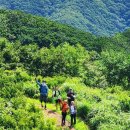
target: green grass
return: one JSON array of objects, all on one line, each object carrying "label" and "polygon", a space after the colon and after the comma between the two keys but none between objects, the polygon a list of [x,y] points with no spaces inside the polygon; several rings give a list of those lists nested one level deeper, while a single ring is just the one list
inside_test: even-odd
[{"label": "green grass", "polygon": [[[83,121],[82,119],[81,121],[81,119],[77,117],[77,123],[75,127],[76,130],[79,130],[79,127],[80,129],[82,124],[82,130],[89,130],[89,128]],[[59,107],[57,111],[55,105],[56,104],[48,103],[47,104],[47,109],[51,110],[58,113],[59,114],[61,114],[61,111]],[[27,98],[27,102],[32,104],[36,104],[35,105],[38,109],[40,106],[41,105],[39,100],[37,99]],[[68,111],[67,120],[68,121],[70,122],[70,116]],[[41,109],[40,109],[41,111],[43,110]]]}]

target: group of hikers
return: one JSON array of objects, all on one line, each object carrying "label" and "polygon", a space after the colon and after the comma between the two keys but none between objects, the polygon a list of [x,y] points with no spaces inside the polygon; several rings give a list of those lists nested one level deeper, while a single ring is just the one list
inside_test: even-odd
[{"label": "group of hikers", "polygon": [[[66,117],[69,110],[70,114],[71,120],[71,124],[70,128],[71,127],[76,124],[76,114],[77,112],[75,102],[75,94],[71,88],[68,91],[66,95],[66,99],[64,100],[62,100],[62,98],[60,90],[59,91],[58,87],[53,87],[52,92],[52,98],[54,99],[56,106],[56,110],[58,109],[58,105],[59,105],[62,112],[62,120],[61,125],[64,126],[66,122]],[[46,106],[48,95],[48,87],[46,83],[46,81],[43,81],[41,84],[40,81],[36,80],[37,85],[38,83],[40,94],[40,99],[41,105],[43,108],[43,103],[42,105],[43,101],[45,105],[44,108],[47,109],[47,104]]]}]

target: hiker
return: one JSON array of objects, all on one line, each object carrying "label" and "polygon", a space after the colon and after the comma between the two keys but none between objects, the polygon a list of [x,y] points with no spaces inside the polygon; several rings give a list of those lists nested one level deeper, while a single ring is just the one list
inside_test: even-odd
[{"label": "hiker", "polygon": [[71,122],[71,126],[69,127],[71,127],[76,124],[76,115],[77,111],[74,101],[71,101],[70,110]]},{"label": "hiker", "polygon": [[56,110],[58,110],[58,105],[60,105],[61,101],[60,89],[59,91],[58,87],[54,87],[53,90],[52,94],[52,98],[55,100],[56,106]]},{"label": "hiker", "polygon": [[70,102],[75,100],[75,95],[72,89],[70,88],[67,94],[68,102],[69,108],[71,104],[72,103]]},{"label": "hiker", "polygon": [[68,103],[67,105],[67,100],[65,100],[61,102],[61,106],[62,116],[62,121],[61,125],[64,126],[66,122],[66,118],[67,112],[69,108]]},{"label": "hiker", "polygon": [[43,81],[41,84],[40,81],[36,80],[36,82],[39,86],[40,96],[41,107],[43,107],[42,103],[44,100],[45,106],[45,110],[46,108],[46,106],[48,94],[48,86],[46,85],[46,81]]}]

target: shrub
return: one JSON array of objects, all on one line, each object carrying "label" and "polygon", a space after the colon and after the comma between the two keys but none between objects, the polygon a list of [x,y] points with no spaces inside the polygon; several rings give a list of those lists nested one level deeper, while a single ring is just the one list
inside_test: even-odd
[{"label": "shrub", "polygon": [[88,113],[89,113],[91,108],[91,104],[87,103],[80,103],[82,104],[78,104],[78,111],[77,109],[78,113],[77,113],[79,117],[81,117],[84,121],[88,121],[88,117],[87,119],[88,115]]},{"label": "shrub", "polygon": [[31,85],[26,84],[26,87],[24,84],[24,91],[25,95],[31,98],[37,97],[38,92],[39,92],[38,88],[35,87],[37,86],[33,86],[30,84]]},{"label": "shrub", "polygon": [[89,129],[83,121],[82,122],[78,122],[75,126],[75,130],[89,130]]},{"label": "shrub", "polygon": [[[2,99],[2,102],[0,108],[1,112],[0,110],[0,128],[8,129],[10,130],[21,129],[19,130],[24,129],[28,130],[32,129],[41,130],[39,129],[50,130],[55,130],[56,128],[55,121],[51,120],[45,120],[43,114],[41,110],[34,105],[36,104],[31,103],[27,103],[26,100],[28,98],[23,97],[19,97],[19,99],[15,98],[11,99],[11,102],[7,102],[6,105]],[[24,101],[22,100],[23,98],[24,100]]]},{"label": "shrub", "polygon": [[106,89],[106,91],[113,94],[114,93],[121,93],[123,90],[124,89],[120,86],[113,86],[111,87]]},{"label": "shrub", "polygon": [[32,79],[31,78],[27,73],[26,71],[20,68],[17,68],[15,72],[16,77],[15,75],[17,82],[23,81],[27,81]]},{"label": "shrub", "polygon": [[0,124],[2,124],[4,127],[4,129],[15,129],[17,125],[16,121],[15,121],[14,117],[13,117],[9,115],[4,115],[3,119],[2,117],[2,122]]},{"label": "shrub", "polygon": [[10,104],[11,103],[12,104],[12,108],[16,109],[16,110],[20,108],[26,107],[26,98],[24,96],[20,96],[20,97],[11,98]]},{"label": "shrub", "polygon": [[119,103],[121,107],[121,110],[125,112],[129,112],[130,110],[130,97],[124,93],[122,96],[122,93],[119,97]]},{"label": "shrub", "polygon": [[20,83],[16,84],[12,83],[8,84],[9,85],[5,84],[8,86],[2,88],[0,92],[0,96],[4,98],[8,98],[8,99],[19,96],[21,95],[23,91],[22,90],[22,84]]},{"label": "shrub", "polygon": [[111,124],[105,123],[101,124],[100,124],[97,130],[113,130],[111,129],[116,130],[125,130],[124,126],[118,125],[114,123],[109,123]]},{"label": "shrub", "polygon": [[64,83],[64,82],[66,79],[66,77],[62,76],[55,76],[51,77],[47,77],[43,79],[47,82],[48,87],[51,88],[55,86],[59,86],[58,87],[63,83]]},{"label": "shrub", "polygon": [[25,89],[24,87],[25,95],[31,98],[33,98],[37,92],[37,89],[32,87],[26,87]]}]

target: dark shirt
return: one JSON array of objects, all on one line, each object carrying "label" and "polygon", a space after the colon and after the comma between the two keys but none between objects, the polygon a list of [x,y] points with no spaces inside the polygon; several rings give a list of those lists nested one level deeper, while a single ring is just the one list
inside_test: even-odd
[{"label": "dark shirt", "polygon": [[76,95],[72,92],[68,92],[67,95],[67,97],[69,97],[68,101],[69,100],[74,101],[74,95]]}]

